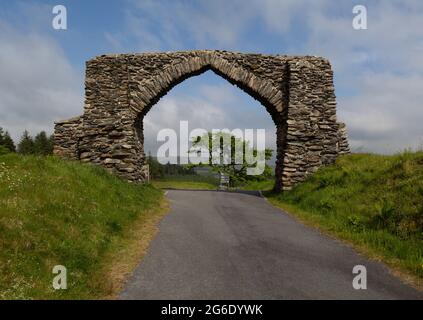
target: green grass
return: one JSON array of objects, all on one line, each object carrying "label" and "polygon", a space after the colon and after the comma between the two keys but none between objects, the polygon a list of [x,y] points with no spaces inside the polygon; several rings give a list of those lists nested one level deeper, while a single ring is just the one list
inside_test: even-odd
[{"label": "green grass", "polygon": [[180,175],[182,176],[175,175],[171,175],[158,180],[153,180],[152,183],[155,187],[160,188],[188,189],[198,189],[217,190],[219,183],[219,179],[210,176],[194,175]]},{"label": "green grass", "polygon": [[[218,189],[219,185],[219,179],[211,176],[193,175],[171,175],[157,180],[153,180],[152,183],[155,187],[159,188],[190,189],[201,189],[214,190]],[[264,191],[271,190],[274,185],[274,179],[268,179],[270,180],[256,181],[250,181],[245,184],[236,187],[235,189],[250,190],[260,190]]]},{"label": "green grass", "polygon": [[[119,241],[126,237],[126,231],[134,223],[150,216],[160,206],[163,192],[150,185],[140,186],[125,182],[109,174],[100,168],[50,157],[20,156],[13,154],[0,156],[0,299],[75,299],[100,298],[109,294],[108,279],[104,273],[106,257],[113,256],[113,250],[119,247]],[[56,291],[52,287],[53,276],[52,269],[56,265],[63,265],[67,268],[68,278],[68,289]]]},{"label": "green grass", "polygon": [[268,198],[274,204],[285,209],[302,220],[320,228],[355,245],[370,256],[381,258],[395,269],[413,275],[420,286],[423,278],[423,152],[406,152],[401,154],[390,156],[363,154],[353,154],[340,157],[335,164],[321,169],[305,182],[300,184],[292,190],[279,195],[269,193]]},{"label": "green grass", "polygon": [[254,190],[269,191],[273,189],[275,182],[275,180],[273,179],[268,179],[270,180],[254,181],[249,181],[244,185],[240,186],[239,189],[248,190]]}]

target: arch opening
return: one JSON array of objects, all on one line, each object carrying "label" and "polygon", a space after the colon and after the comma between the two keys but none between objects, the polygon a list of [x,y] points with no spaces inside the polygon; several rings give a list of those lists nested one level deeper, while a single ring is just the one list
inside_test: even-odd
[{"label": "arch opening", "polygon": [[[227,84],[230,84],[243,92],[248,97],[258,102],[263,107],[264,107],[271,119],[275,128],[275,136],[277,132],[281,133],[286,131],[286,122],[283,120],[286,113],[282,112],[277,112],[269,101],[259,93],[251,87],[239,81],[234,80],[210,65],[206,65],[198,70],[181,75],[180,77],[171,82],[165,87],[161,89],[137,115],[134,121],[134,129],[136,133],[136,142],[138,147],[137,149],[142,158],[141,162],[145,165],[147,156],[146,157],[144,130],[144,119],[155,106],[159,104],[160,100],[171,92],[175,87],[188,80],[193,78],[200,77],[207,72],[211,72],[216,76]],[[280,189],[280,185],[277,184],[281,180],[282,168],[278,168],[283,164],[277,156],[278,154],[283,154],[284,143],[283,139],[279,139],[275,138],[275,148],[272,148],[273,154],[272,161],[275,160],[274,165],[274,189],[276,190]],[[288,95],[286,94],[286,100],[283,102],[287,105],[287,99]],[[223,128],[214,128],[217,129],[225,129]],[[255,129],[262,129],[260,128],[252,128]]]}]

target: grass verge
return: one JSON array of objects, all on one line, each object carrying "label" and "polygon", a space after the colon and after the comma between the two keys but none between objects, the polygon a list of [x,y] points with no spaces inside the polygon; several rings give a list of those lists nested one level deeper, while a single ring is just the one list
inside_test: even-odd
[{"label": "grass verge", "polygon": [[280,194],[264,193],[271,203],[281,208],[308,224],[338,238],[345,240],[367,256],[383,261],[404,279],[422,290],[423,272],[423,152],[406,152],[392,156],[387,156],[364,154],[354,154],[340,157],[335,164],[321,169],[307,180],[290,191]]},{"label": "grass verge", "polygon": [[[0,156],[0,299],[94,299],[115,297],[122,286],[124,280],[139,260],[155,232],[155,226],[166,210],[162,191],[150,185],[139,186],[125,182],[109,174],[100,168],[50,157],[19,156],[14,154]],[[64,265],[67,269],[67,278],[68,290],[53,290],[52,281],[55,276],[52,272],[54,265]]]},{"label": "grass verge", "polygon": [[252,190],[269,191],[273,189],[275,182],[275,180],[273,179],[267,179],[269,180],[253,181],[249,181],[245,184],[239,187],[239,189],[246,190]]},{"label": "grass verge", "polygon": [[108,253],[105,256],[101,265],[101,270],[96,276],[94,280],[98,285],[103,287],[101,299],[116,299],[123,289],[126,282],[133,271],[139,264],[146,253],[150,243],[158,231],[158,224],[164,216],[169,210],[169,204],[164,198],[159,207],[153,210],[149,210],[137,220],[132,223],[126,231],[124,237],[114,242]]}]

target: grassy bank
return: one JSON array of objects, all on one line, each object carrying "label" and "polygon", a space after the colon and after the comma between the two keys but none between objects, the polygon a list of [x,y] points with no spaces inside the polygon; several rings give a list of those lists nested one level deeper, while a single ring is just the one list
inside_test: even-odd
[{"label": "grassy bank", "polygon": [[338,237],[346,240],[370,256],[381,259],[397,270],[411,274],[418,286],[421,286],[423,277],[423,152],[386,156],[362,154],[354,154],[341,157],[335,164],[324,168],[294,189],[281,195],[268,194],[268,199],[274,204],[286,210],[305,222]]},{"label": "grassy bank", "polygon": [[216,177],[197,175],[171,175],[158,180],[153,180],[152,183],[155,187],[160,188],[188,189],[199,189],[216,190],[219,185],[219,181]]},{"label": "grassy bank", "polygon": [[[113,297],[122,284],[126,274],[135,266],[155,231],[155,225],[164,212],[162,192],[151,186],[139,186],[124,182],[99,168],[49,157],[20,156],[9,154],[0,157],[0,299],[53,299],[76,298],[80,299]],[[64,265],[67,269],[68,290],[53,290],[52,285],[53,276],[52,268],[56,265]]]}]

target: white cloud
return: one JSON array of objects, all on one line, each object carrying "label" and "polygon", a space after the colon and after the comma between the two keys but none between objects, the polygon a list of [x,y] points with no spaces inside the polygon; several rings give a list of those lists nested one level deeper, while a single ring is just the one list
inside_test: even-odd
[{"label": "white cloud", "polygon": [[[131,48],[139,51],[180,50],[203,48],[225,48],[229,50],[241,50],[246,46],[261,49],[253,43],[257,31],[264,50],[278,50],[293,53],[319,55],[329,58],[334,68],[338,98],[338,112],[340,119],[346,122],[353,146],[380,152],[391,152],[421,144],[422,129],[417,120],[423,117],[421,89],[423,81],[423,2],[419,0],[361,1],[368,9],[368,30],[356,31],[351,27],[353,1],[332,2],[334,1],[279,0],[223,1],[180,2],[174,1],[130,0],[125,10],[126,24],[122,30],[104,33],[105,41],[117,51],[124,52]],[[5,24],[4,15],[0,15],[0,97],[0,126],[5,126],[16,138],[26,127],[33,132],[45,129],[51,131],[54,120],[80,114],[83,106],[83,75],[76,73],[58,44],[42,32],[25,33],[16,15],[9,14],[6,21],[13,21],[13,28]],[[225,93],[225,87],[210,86],[195,89],[204,91],[198,92],[192,91],[195,97],[165,97],[152,111],[163,109],[165,103],[170,111],[160,117],[169,121],[185,118],[204,126],[218,122],[233,127],[254,124],[255,113],[241,111],[243,101],[233,100],[230,94]],[[18,8],[25,16],[25,22],[33,30],[40,30],[39,25],[46,25],[45,11],[51,7],[21,4]],[[273,41],[280,37],[285,47],[277,43],[270,43],[266,46],[266,37]],[[238,115],[230,109],[237,104]],[[169,124],[156,122],[157,127]],[[298,35],[303,41],[293,41]]]},{"label": "white cloud", "polygon": [[356,67],[378,67],[385,70],[407,72],[423,72],[423,62],[421,58],[423,46],[423,35],[420,30],[423,26],[423,7],[418,10],[409,10],[406,1],[399,2],[395,1],[380,1],[368,3],[368,30],[354,30],[351,25],[353,15],[351,12],[352,4],[344,3],[341,7],[344,14],[336,16],[328,13],[330,5],[315,11],[309,15],[310,34],[304,50],[308,50],[310,54],[322,55],[329,58],[338,72],[359,71]]},{"label": "white cloud", "polygon": [[[138,41],[157,50],[186,49],[189,43],[194,43],[192,49],[200,46],[216,48],[223,47],[237,50],[263,22],[268,36],[279,35],[288,46],[284,49],[292,53],[318,55],[329,58],[333,65],[338,93],[338,117],[347,123],[352,146],[378,152],[393,152],[409,147],[415,147],[421,144],[422,130],[417,122],[423,115],[420,105],[423,70],[423,3],[417,0],[399,1],[361,1],[368,8],[368,30],[356,31],[352,27],[354,1],[335,2],[326,0],[320,1],[292,0],[254,0],[247,2],[216,1],[197,2],[194,6],[179,2],[133,1],[134,5],[128,31],[136,33]],[[298,35],[305,39],[301,44],[291,40]]]},{"label": "white cloud", "polygon": [[13,138],[17,140],[25,129],[34,134],[42,130],[52,133],[54,121],[66,118],[80,114],[83,106],[81,87],[82,77],[76,73],[66,58],[64,52],[49,38],[39,34],[18,32],[0,21],[1,26],[0,31],[0,67],[2,71],[0,75],[0,125],[10,132]]},{"label": "white cloud", "polygon": [[401,151],[407,148],[419,148],[423,142],[423,128],[419,120],[423,115],[422,103],[423,97],[421,89],[423,85],[423,35],[421,31],[423,27],[423,6],[413,2],[384,1],[368,4],[368,30],[357,31],[351,28],[351,16],[333,18],[321,11],[311,16],[310,23],[316,26],[312,31],[305,47],[309,49],[311,53],[328,57],[332,62],[339,89],[355,92],[352,96],[348,95],[338,97],[338,113],[341,119],[346,122],[352,148],[373,152],[390,153]]},{"label": "white cloud", "polygon": [[341,99],[339,103],[342,107],[340,114],[343,119],[347,120],[351,140],[351,144],[354,149],[385,153],[390,153],[404,150],[406,148],[417,148],[423,146],[423,126],[421,126],[423,93],[423,75],[406,76],[394,75],[390,73],[369,73],[364,76],[360,85],[361,94],[355,97]]},{"label": "white cloud", "polygon": [[[177,87],[159,101],[149,112],[144,119],[145,148],[146,152],[151,151],[153,155],[162,142],[157,142],[157,134],[161,129],[168,128],[175,130],[179,134],[179,122],[185,120],[189,120],[189,131],[198,128],[202,128],[208,131],[215,129],[223,129],[227,128],[231,130],[238,128],[242,130],[247,129],[266,129],[266,145],[275,150],[275,128],[272,119],[265,109],[261,106],[259,102],[254,102],[252,97],[247,103],[242,97],[246,93],[238,92],[239,89],[228,83],[209,85],[199,84],[192,80],[188,80],[190,89],[194,94],[187,95],[179,92]],[[227,81],[222,79],[223,82]]]},{"label": "white cloud", "polygon": [[234,44],[238,43],[242,34],[248,34],[247,26],[254,17],[255,11],[242,0],[228,1],[223,0],[194,2],[139,0],[131,0],[126,12],[125,30],[105,35],[107,41],[116,48],[116,37],[124,40],[120,42],[120,48],[130,43],[131,47],[139,51],[184,50],[188,41],[194,45],[191,49],[200,48],[208,48],[212,46],[218,48],[234,48]]}]

